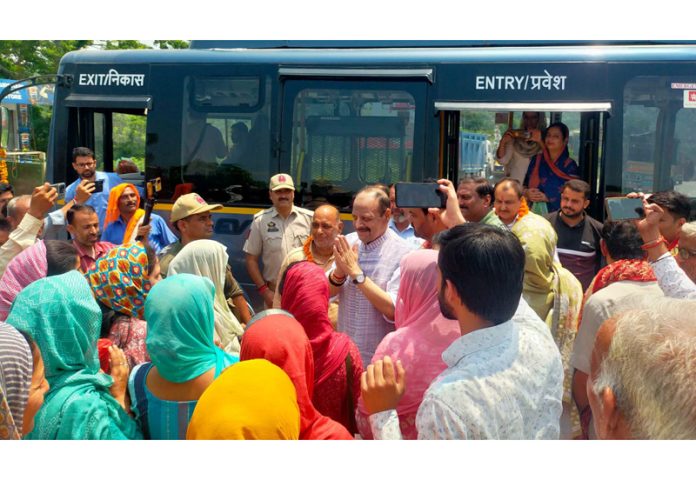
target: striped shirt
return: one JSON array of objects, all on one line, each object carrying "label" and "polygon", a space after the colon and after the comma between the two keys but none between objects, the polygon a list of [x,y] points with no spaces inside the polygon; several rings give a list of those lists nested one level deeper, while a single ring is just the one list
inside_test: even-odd
[{"label": "striped shirt", "polygon": [[[364,366],[369,364],[379,343],[386,334],[394,330],[394,322],[384,317],[349,279],[340,290],[339,297],[338,331],[347,333],[353,340],[360,351]],[[400,281],[400,261],[405,254],[415,249],[415,246],[410,244],[401,238],[392,230],[387,228],[386,233],[367,245],[360,241],[355,231],[345,237],[351,246],[358,242],[358,263],[365,276],[370,278],[373,282],[392,297],[392,302],[395,303]]]},{"label": "striped shirt", "polygon": [[33,359],[30,347],[24,337],[12,326],[4,322],[0,322],[0,388],[4,393],[11,412],[14,423],[21,435],[25,407],[28,399],[33,369]]}]

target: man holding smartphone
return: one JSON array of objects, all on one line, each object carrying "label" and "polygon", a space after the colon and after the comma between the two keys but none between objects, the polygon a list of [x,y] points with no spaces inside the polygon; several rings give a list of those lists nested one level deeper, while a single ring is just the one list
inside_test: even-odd
[{"label": "man holding smartphone", "polygon": [[99,219],[99,225],[101,232],[103,230],[110,190],[124,181],[115,173],[96,171],[97,164],[94,152],[90,149],[86,147],[78,147],[73,150],[72,154],[73,160],[72,165],[79,178],[68,186],[65,193],[65,201],[68,202],[74,198],[79,184],[84,181],[94,182],[101,181],[101,190],[99,190],[100,185],[97,182],[91,196],[84,204],[92,206],[95,210]]}]

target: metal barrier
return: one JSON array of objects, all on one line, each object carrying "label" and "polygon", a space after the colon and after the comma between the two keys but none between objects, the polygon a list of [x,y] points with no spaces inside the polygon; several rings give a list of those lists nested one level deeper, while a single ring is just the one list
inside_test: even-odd
[{"label": "metal barrier", "polygon": [[486,142],[487,138],[485,134],[468,133],[460,132],[460,148],[459,171],[459,176],[474,176],[485,175],[487,163],[487,153]]},{"label": "metal barrier", "polygon": [[15,195],[30,194],[36,186],[43,184],[46,177],[46,156],[45,152],[31,151],[26,152],[7,152],[5,160],[8,172],[8,181],[13,187]]}]

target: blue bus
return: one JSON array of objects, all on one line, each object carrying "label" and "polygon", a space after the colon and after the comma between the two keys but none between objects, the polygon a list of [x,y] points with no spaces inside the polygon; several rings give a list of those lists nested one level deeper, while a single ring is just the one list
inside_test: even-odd
[{"label": "blue bus", "polygon": [[[70,151],[81,144],[95,149],[102,170],[114,170],[122,142],[137,150],[145,178],[162,177],[164,190],[157,208],[165,217],[176,194],[191,190],[226,207],[214,215],[215,238],[228,246],[233,271],[244,286],[250,286],[241,249],[254,213],[269,206],[267,181],[276,172],[291,173],[297,185],[296,204],[310,208],[325,201],[338,206],[349,221],[351,197],[363,185],[376,182],[418,181],[446,177],[455,181],[465,174],[485,174],[495,180],[501,173],[491,158],[502,132],[518,123],[523,111],[542,111],[550,121],[562,120],[571,130],[571,155],[578,163],[584,179],[592,185],[591,214],[602,219],[604,197],[636,190],[653,191],[674,189],[696,198],[696,86],[696,44],[615,42],[599,45],[586,42],[287,42],[193,41],[189,50],[81,51],[68,53],[60,62],[48,154],[48,171],[52,181],[74,181]],[[138,134],[123,136],[124,125],[135,126]]]}]

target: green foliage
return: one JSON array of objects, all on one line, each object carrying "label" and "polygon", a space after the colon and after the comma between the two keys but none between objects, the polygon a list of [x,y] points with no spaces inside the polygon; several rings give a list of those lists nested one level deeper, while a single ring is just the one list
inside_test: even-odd
[{"label": "green foliage", "polygon": [[185,49],[189,48],[189,42],[184,40],[155,40],[154,45],[161,49]]},{"label": "green foliage", "polygon": [[1,40],[0,45],[0,77],[18,80],[36,75],[57,73],[60,60],[66,53],[93,45],[93,40],[59,40],[55,41],[41,40]]},{"label": "green foliage", "polygon": [[113,132],[114,166],[119,159],[126,158],[131,158],[142,171],[144,167],[145,139],[146,129],[146,116],[140,116],[114,113],[113,116]]},{"label": "green foliage", "polygon": [[[66,53],[92,46],[109,50],[132,49],[148,49],[153,48],[136,40],[108,40],[104,42],[97,42],[89,40],[0,40],[0,78],[14,79],[18,80],[37,75],[56,73],[61,59]],[[144,168],[145,136],[146,117],[115,114],[114,119],[114,159],[131,158],[140,168]],[[31,106],[30,110],[33,144],[31,148],[40,151],[47,151],[52,108],[42,106]],[[153,43],[160,49],[188,49],[189,42],[182,40],[158,40]],[[7,143],[6,138],[2,144]]]},{"label": "green foliage", "polygon": [[495,116],[493,112],[487,111],[465,111],[461,113],[460,122],[461,129],[468,132],[486,134],[491,135],[495,127]]},{"label": "green foliage", "polygon": [[30,121],[32,130],[32,150],[46,152],[48,148],[48,140],[50,127],[52,108],[48,106],[29,106]]},{"label": "green foliage", "polygon": [[107,50],[144,49],[149,49],[152,48],[136,40],[107,40],[104,44],[104,49]]}]

